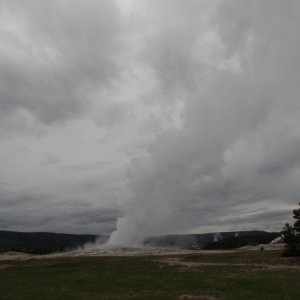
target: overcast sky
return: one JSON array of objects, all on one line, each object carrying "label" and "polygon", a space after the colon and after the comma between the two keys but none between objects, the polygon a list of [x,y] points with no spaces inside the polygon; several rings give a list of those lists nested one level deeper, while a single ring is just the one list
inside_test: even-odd
[{"label": "overcast sky", "polygon": [[112,238],[113,243],[128,243],[142,236],[152,234],[256,229],[279,230],[286,221],[291,221],[291,211],[300,200],[300,2],[295,0],[129,0],[0,0],[0,229],[9,230],[109,234],[117,228]]}]

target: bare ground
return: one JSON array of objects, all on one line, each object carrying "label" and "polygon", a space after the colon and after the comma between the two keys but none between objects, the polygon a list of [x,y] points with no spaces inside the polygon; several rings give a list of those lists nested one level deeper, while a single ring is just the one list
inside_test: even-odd
[{"label": "bare ground", "polygon": [[257,264],[253,263],[249,264],[243,263],[234,263],[212,262],[196,262],[184,261],[183,262],[182,257],[169,257],[165,258],[162,258],[157,261],[160,263],[169,266],[180,267],[188,269],[195,268],[197,268],[205,266],[231,266],[255,268],[260,268],[276,270],[300,270],[300,265],[277,264],[271,264],[273,265],[267,264]]},{"label": "bare ground", "polygon": [[[15,252],[12,251],[8,252],[4,252],[0,253],[0,261],[9,260],[25,260],[29,259],[33,257],[33,255],[28,254],[19,252]],[[4,265],[0,266],[3,267],[3,266]]]}]

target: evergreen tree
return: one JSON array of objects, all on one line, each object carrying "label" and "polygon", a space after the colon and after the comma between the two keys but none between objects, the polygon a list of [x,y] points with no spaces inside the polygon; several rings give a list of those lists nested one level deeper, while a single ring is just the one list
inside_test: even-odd
[{"label": "evergreen tree", "polygon": [[[300,208],[298,209],[293,210],[293,214],[294,214],[293,218],[297,220],[295,222],[294,225],[295,235],[298,237],[300,237]],[[300,203],[299,204],[300,206]]]},{"label": "evergreen tree", "polygon": [[300,208],[298,209],[293,210],[293,216],[296,220],[293,226],[292,226],[287,223],[283,229],[282,229],[281,233],[283,240],[286,245],[286,252],[283,254],[290,256],[300,255]]},{"label": "evergreen tree", "polygon": [[285,254],[290,255],[295,255],[297,251],[298,247],[298,240],[295,233],[294,227],[286,223],[284,228],[282,229],[281,233],[283,240],[283,241],[286,245],[286,250]]}]

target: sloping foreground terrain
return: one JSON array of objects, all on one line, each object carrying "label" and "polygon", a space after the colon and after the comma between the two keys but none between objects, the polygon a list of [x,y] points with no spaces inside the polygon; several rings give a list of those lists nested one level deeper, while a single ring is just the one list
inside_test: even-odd
[{"label": "sloping foreground terrain", "polygon": [[55,300],[71,299],[73,300],[120,299],[196,299],[209,300],[220,299],[265,300],[300,299],[300,258],[282,258],[279,251],[225,252],[219,253],[200,253],[177,255],[136,256],[78,257],[66,257],[47,259],[31,259],[17,261],[0,260],[0,282],[1,300],[30,300],[34,299]]}]

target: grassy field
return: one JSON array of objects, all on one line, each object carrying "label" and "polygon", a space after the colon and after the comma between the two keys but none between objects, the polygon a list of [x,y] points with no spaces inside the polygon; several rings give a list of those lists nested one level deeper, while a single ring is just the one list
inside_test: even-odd
[{"label": "grassy field", "polygon": [[[290,259],[280,258],[280,253],[275,251],[254,251],[250,252],[218,254],[197,254],[180,256],[114,257],[89,257],[46,259],[34,259],[23,261],[0,261],[0,300],[32,300],[36,299],[47,300],[59,300],[66,299],[70,300],[119,299],[245,299],[281,299],[300,299],[300,268],[288,269],[286,265],[300,266],[300,259]],[[268,265],[272,266],[277,265],[277,269],[268,268]],[[169,259],[173,264],[168,263]]]}]

